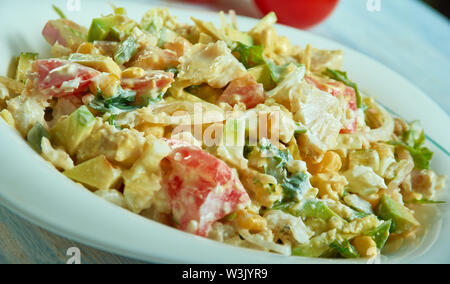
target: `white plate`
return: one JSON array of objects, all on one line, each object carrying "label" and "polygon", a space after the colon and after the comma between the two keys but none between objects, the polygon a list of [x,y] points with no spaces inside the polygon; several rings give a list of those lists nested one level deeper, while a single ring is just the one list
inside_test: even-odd
[{"label": "white plate", "polygon": [[[1,203],[28,220],[55,233],[103,250],[151,262],[224,263],[306,263],[349,262],[349,260],[325,260],[283,256],[229,246],[182,232],[146,219],[110,204],[75,184],[56,171],[33,151],[14,131],[1,120],[0,125],[1,144],[0,151],[0,199]],[[435,153],[433,168],[442,174],[450,175],[450,158],[448,151],[450,144],[449,118],[442,109],[423,93],[404,79],[384,66],[340,44],[286,26],[277,26],[278,32],[289,37],[295,44],[304,45],[310,43],[319,48],[334,49],[343,49],[345,53],[344,69],[349,71],[349,76],[378,100],[406,119],[421,119],[429,137],[439,142],[441,146],[428,142],[429,146]],[[48,19],[57,18],[51,7],[52,1],[1,1],[0,59],[1,67],[0,74],[6,74],[9,61],[21,51],[36,51],[44,55],[48,54],[49,47],[40,35],[41,30]],[[432,218],[430,232],[421,243],[416,243],[392,256],[382,258],[382,262],[427,262],[450,263],[450,215],[446,205],[440,207],[439,215]],[[108,2],[82,1],[81,11],[69,13],[68,17],[88,27],[92,18],[111,11]],[[192,15],[202,19],[218,21],[217,15],[212,13],[171,9],[172,14],[178,16],[181,21],[188,21]],[[138,20],[151,5],[117,2],[128,9],[129,15]],[[240,29],[249,29],[257,21],[247,18],[239,18]],[[447,193],[440,199],[450,200]],[[56,2],[60,5],[66,1]]]}]

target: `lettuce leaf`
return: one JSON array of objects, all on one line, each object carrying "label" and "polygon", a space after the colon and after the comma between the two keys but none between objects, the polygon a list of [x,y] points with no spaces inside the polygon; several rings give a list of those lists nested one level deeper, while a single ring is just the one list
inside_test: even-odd
[{"label": "lettuce leaf", "polygon": [[267,163],[267,168],[264,169],[265,174],[273,176],[281,187],[283,191],[283,198],[281,202],[275,206],[283,206],[282,203],[289,203],[293,201],[299,201],[298,197],[300,193],[307,189],[308,181],[308,177],[306,173],[302,172],[290,173],[287,168],[287,163],[293,160],[292,154],[290,153],[288,149],[280,150],[267,139],[261,139],[258,146],[244,146],[244,157],[250,159],[251,159],[252,153],[256,153],[257,159],[266,159]]},{"label": "lettuce leaf", "polygon": [[357,84],[348,79],[347,73],[342,71],[337,70],[333,70],[328,68],[323,72],[323,75],[327,76],[334,80],[339,81],[350,87],[351,87],[355,90],[356,96],[356,100],[357,108],[363,108],[361,95],[358,89]]},{"label": "lettuce leaf", "polygon": [[232,51],[232,52],[236,57],[247,69],[258,65],[261,64],[265,63],[265,60],[263,55],[264,51],[264,46],[255,45],[249,46],[244,44],[240,42],[235,42],[235,46]]},{"label": "lettuce leaf", "polygon": [[402,141],[391,141],[389,144],[403,147],[409,151],[414,160],[415,165],[417,169],[429,169],[430,162],[433,156],[433,152],[427,148],[422,146],[425,141],[425,135],[423,129],[419,121],[412,121],[409,125],[408,130],[403,133],[402,137]]},{"label": "lettuce leaf", "polygon": [[425,134],[420,122],[416,120],[409,123],[409,127],[408,130],[403,133],[402,140],[408,145],[412,147],[420,147],[425,141]]},{"label": "lettuce leaf", "polygon": [[430,163],[431,160],[433,156],[433,152],[432,151],[425,147],[418,147],[416,148],[409,145],[403,142],[397,141],[391,141],[390,144],[392,145],[399,146],[403,147],[409,151],[414,161],[415,165],[416,168],[420,170],[425,169],[429,169]]}]

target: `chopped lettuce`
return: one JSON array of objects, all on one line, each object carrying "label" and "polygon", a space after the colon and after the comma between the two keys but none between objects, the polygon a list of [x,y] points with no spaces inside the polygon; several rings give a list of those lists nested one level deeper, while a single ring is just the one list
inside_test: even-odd
[{"label": "chopped lettuce", "polygon": [[413,158],[416,168],[421,169],[429,169],[429,165],[431,160],[433,156],[433,152],[427,148],[425,147],[421,147],[415,148],[408,145],[402,142],[398,142],[394,141],[395,142],[391,142],[391,144],[401,146],[407,149],[410,153]]},{"label": "chopped lettuce", "polygon": [[357,86],[357,84],[348,79],[347,73],[342,71],[337,70],[333,70],[328,68],[323,73],[323,75],[327,76],[334,80],[339,81],[350,87],[354,89],[356,94],[356,98],[357,108],[361,108],[363,107],[362,102],[362,98]]},{"label": "chopped lettuce", "polygon": [[276,178],[278,183],[283,190],[283,198],[281,202],[285,203],[293,201],[299,201],[299,195],[306,190],[309,184],[308,176],[303,172],[290,173],[287,169],[287,163],[294,159],[288,149],[282,150],[279,149],[275,146],[267,139],[261,139],[257,147],[255,146],[245,146],[244,151],[244,156],[250,160],[253,158],[258,159],[263,159],[266,161],[266,165],[263,170],[267,174]]},{"label": "chopped lettuce", "polygon": [[424,131],[419,121],[412,121],[409,125],[409,126],[408,130],[403,133],[402,140],[408,145],[412,147],[420,147],[425,141],[425,136]]},{"label": "chopped lettuce", "polygon": [[409,151],[414,161],[416,168],[421,170],[424,169],[429,169],[430,162],[433,156],[433,152],[426,147],[422,147],[425,141],[425,135],[419,121],[414,121],[409,124],[408,130],[404,133],[402,137],[402,141],[391,141],[390,144],[403,147]]},{"label": "chopped lettuce", "polygon": [[265,60],[263,54],[264,50],[264,46],[253,45],[251,46],[246,45],[240,42],[236,42],[232,52],[236,57],[247,69],[258,65],[261,64],[265,63]]},{"label": "chopped lettuce", "polygon": [[298,192],[301,191],[306,190],[305,186],[307,185],[308,177],[304,172],[297,172],[299,173],[295,173],[290,176],[284,176],[281,186],[283,190],[284,194],[284,199],[289,200],[296,200],[298,195]]}]

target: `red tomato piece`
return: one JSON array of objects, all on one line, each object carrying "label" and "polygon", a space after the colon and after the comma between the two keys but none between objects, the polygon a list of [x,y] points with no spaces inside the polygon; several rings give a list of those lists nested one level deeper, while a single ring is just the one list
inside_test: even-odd
[{"label": "red tomato piece", "polygon": [[253,77],[249,76],[247,77],[239,78],[232,81],[230,83],[220,97],[218,102],[225,102],[233,106],[240,102],[244,103],[249,110],[262,102],[263,104],[266,98],[264,91],[263,85],[256,82]]},{"label": "red tomato piece", "polygon": [[261,11],[266,14],[272,11],[276,13],[281,23],[304,29],[309,28],[319,23],[329,16],[333,11],[338,3],[338,0],[281,0],[283,1],[275,0],[255,0],[255,2]]},{"label": "red tomato piece", "polygon": [[311,77],[307,76],[305,76],[305,80],[310,84],[315,86],[317,88],[323,91],[327,91],[327,90],[326,86],[320,83],[316,80]]},{"label": "red tomato piece", "polygon": [[45,39],[49,44],[53,45],[57,42],[61,45],[71,49],[71,50],[75,52],[79,45],[85,41],[87,36],[87,32],[86,28],[82,27],[75,23],[69,20],[65,19],[60,19],[56,20],[51,20],[47,22],[42,32],[42,34]]},{"label": "red tomato piece", "polygon": [[[336,88],[331,87],[329,90],[330,94],[331,94],[336,97],[343,95],[346,100],[348,103],[348,108],[354,112],[357,112],[356,94],[355,90],[351,87],[347,86],[341,82],[329,82],[328,85],[332,86],[336,86]],[[356,114],[353,119],[349,121],[348,122],[341,131],[341,133],[351,133],[355,132],[357,124],[357,121]]]},{"label": "red tomato piece", "polygon": [[121,83],[123,88],[131,89],[137,91],[138,93],[150,91],[151,90],[158,91],[169,87],[172,82],[174,81],[174,77],[173,73],[161,71],[151,71],[147,73],[147,74],[140,78],[123,78]]},{"label": "red tomato piece", "polygon": [[70,95],[75,95],[86,92],[93,79],[101,73],[94,69],[82,65],[59,59],[46,59],[44,60],[36,60],[32,65],[32,73],[30,77],[34,80],[35,84],[39,91],[46,95],[58,97]]},{"label": "red tomato piece", "polygon": [[[334,82],[328,82],[325,84],[321,83],[309,76],[305,76],[305,80],[310,84],[314,86],[323,91],[328,92],[335,97],[339,97],[343,95],[348,103],[348,108],[354,112],[356,112],[357,108],[356,97],[356,93],[354,89],[340,82],[332,81]],[[340,133],[351,133],[355,132],[357,124],[356,114],[353,119],[349,120]]]},{"label": "red tomato piece", "polygon": [[356,97],[356,93],[354,89],[340,82],[329,82],[328,84],[332,86],[336,86],[338,88],[331,88],[330,91],[331,94],[336,97],[342,94],[346,99],[348,101],[349,107],[351,110],[356,111],[357,109]]},{"label": "red tomato piece", "polygon": [[163,181],[163,185],[168,194],[172,210],[172,214],[178,229],[202,236],[206,236],[210,229],[212,224],[220,219],[242,207],[247,206],[250,202],[250,198],[235,173],[222,161],[210,154],[197,147],[174,145],[172,153],[166,159],[165,173]]},{"label": "red tomato piece", "polygon": [[129,65],[135,67],[140,67],[147,70],[165,70],[172,67],[176,67],[179,63],[177,54],[173,51],[168,49],[163,49],[156,47],[151,46],[139,52],[133,57],[137,58]]}]

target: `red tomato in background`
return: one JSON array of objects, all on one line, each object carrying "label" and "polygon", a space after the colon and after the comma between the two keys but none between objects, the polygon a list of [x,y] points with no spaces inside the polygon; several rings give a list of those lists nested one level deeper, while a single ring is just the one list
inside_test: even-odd
[{"label": "red tomato in background", "polygon": [[199,3],[208,3],[213,1],[215,0],[185,0],[186,2]]},{"label": "red tomato in background", "polygon": [[303,29],[309,28],[321,22],[331,14],[335,8],[339,0],[255,0],[255,3],[264,14],[274,11],[277,15],[280,23],[286,24],[292,26]]}]

